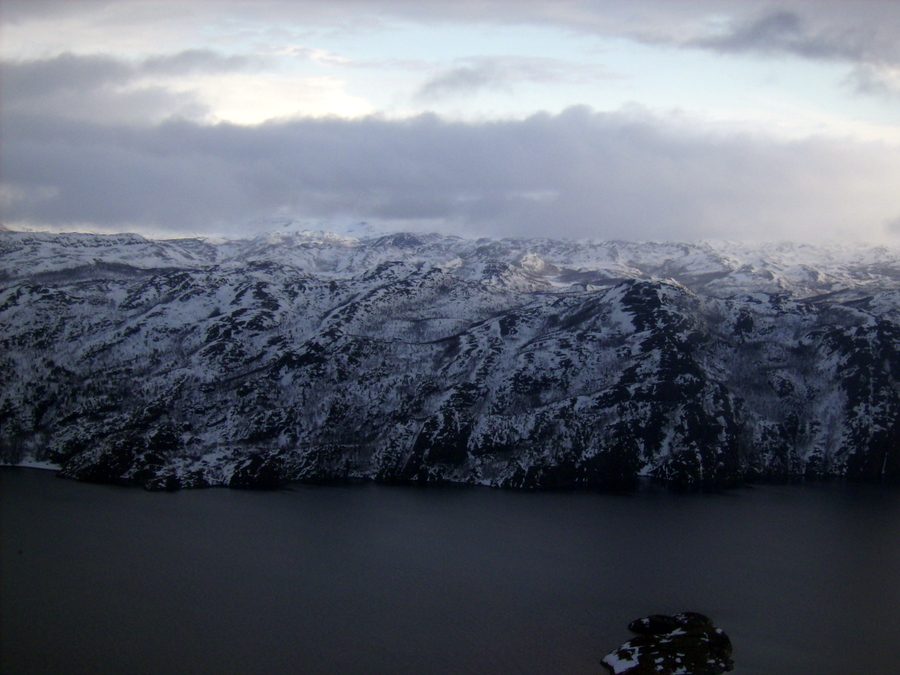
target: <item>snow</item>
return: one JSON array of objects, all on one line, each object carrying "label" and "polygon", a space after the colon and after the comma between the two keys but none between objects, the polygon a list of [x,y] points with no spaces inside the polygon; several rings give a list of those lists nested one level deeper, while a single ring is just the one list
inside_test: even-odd
[{"label": "snow", "polygon": [[24,468],[28,468],[58,471],[62,468],[60,465],[45,461],[35,460],[30,458],[14,463],[0,462],[0,466],[16,466]]},{"label": "snow", "polygon": [[[2,366],[11,374],[0,390],[0,400],[26,425],[39,404],[36,383],[60,386],[66,376],[95,388],[89,405],[112,409],[119,391],[107,383],[122,380],[122,390],[147,400],[173,401],[183,419],[193,424],[204,476],[225,481],[246,456],[238,443],[226,451],[207,453],[217,436],[236,440],[250,425],[242,405],[254,414],[269,409],[291,410],[301,437],[326,419],[338,398],[331,381],[340,381],[340,396],[363,419],[390,419],[424,382],[437,389],[414,400],[419,421],[459,419],[485,447],[493,439],[516,447],[522,456],[480,461],[481,480],[503,482],[514,462],[528,470],[544,454],[573,451],[587,437],[586,454],[602,450],[601,424],[639,427],[653,414],[662,426],[654,438],[640,444],[643,475],[661,467],[685,440],[686,402],[657,398],[660,384],[699,397],[699,414],[715,441],[724,445],[742,424],[757,442],[765,432],[775,433],[790,410],[802,421],[794,450],[800,458],[820,454],[841,467],[839,446],[850,438],[850,423],[884,429],[895,408],[887,389],[870,399],[850,398],[843,383],[856,354],[841,341],[853,339],[874,355],[881,323],[895,327],[900,319],[900,257],[897,250],[724,244],[650,244],[540,240],[474,240],[428,235],[386,240],[302,229],[225,242],[206,239],[153,241],[134,236],[0,233]],[[464,385],[478,388],[478,409],[453,408],[451,394]],[[286,367],[262,377],[281,355],[308,360],[323,354],[316,368]],[[42,408],[50,421],[85,412],[71,402]],[[560,447],[526,446],[529,436],[555,428]],[[261,391],[237,395],[234,388],[259,377]],[[409,450],[418,431],[405,432],[396,442]],[[568,427],[556,419],[569,414],[583,421]],[[685,372],[665,371],[668,363],[689,364]],[[647,294],[648,306],[634,301],[634,288]],[[112,413],[95,413],[109,424],[122,424]],[[182,470],[200,460],[179,459]]]},{"label": "snow", "polygon": [[613,653],[603,658],[602,662],[611,668],[613,675],[617,675],[626,671],[630,668],[634,667],[639,662],[635,659],[631,659],[627,657],[620,657],[617,653]]}]

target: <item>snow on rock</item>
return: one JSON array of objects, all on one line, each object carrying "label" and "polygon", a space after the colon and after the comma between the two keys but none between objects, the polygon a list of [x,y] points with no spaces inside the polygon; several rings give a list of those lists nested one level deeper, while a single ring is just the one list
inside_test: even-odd
[{"label": "snow on rock", "polygon": [[603,658],[601,663],[613,675],[716,675],[733,670],[731,641],[723,631],[715,627],[708,617],[693,611],[672,615],[654,615],[633,621],[628,628],[639,635]]},{"label": "snow on rock", "polygon": [[867,479],[900,478],[900,255],[888,249],[764,245],[490,240],[401,233],[348,235],[290,229],[244,241],[150,240],[135,236],[0,232],[0,462],[47,462],[72,478],[139,484],[157,490],[211,485],[266,486],[297,480],[454,481],[515,488],[594,487],[627,490],[643,476],[687,491],[730,485],[747,480],[836,475]]}]

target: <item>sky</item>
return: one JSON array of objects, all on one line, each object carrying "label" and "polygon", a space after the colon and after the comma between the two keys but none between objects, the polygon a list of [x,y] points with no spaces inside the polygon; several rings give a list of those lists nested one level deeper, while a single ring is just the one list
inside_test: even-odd
[{"label": "sky", "polygon": [[297,227],[340,230],[364,221],[375,229],[494,236],[651,240],[829,241],[900,245],[900,3],[887,0],[750,2],[742,0],[327,0],[0,0],[0,218],[7,229],[141,233],[150,236],[251,236],[290,221]]}]

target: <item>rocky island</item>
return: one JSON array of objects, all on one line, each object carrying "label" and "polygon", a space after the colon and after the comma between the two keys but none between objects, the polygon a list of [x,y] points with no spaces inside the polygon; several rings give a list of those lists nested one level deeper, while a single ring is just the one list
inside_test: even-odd
[{"label": "rocky island", "polygon": [[601,663],[613,675],[719,675],[734,668],[731,639],[720,629],[715,627],[710,619],[704,615],[692,611],[673,615],[654,615],[636,620],[629,624],[629,630],[639,635],[603,658]]}]

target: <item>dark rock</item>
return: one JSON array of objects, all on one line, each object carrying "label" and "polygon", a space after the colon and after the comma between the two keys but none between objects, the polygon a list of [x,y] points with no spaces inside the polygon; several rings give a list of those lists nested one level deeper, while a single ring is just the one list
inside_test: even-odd
[{"label": "dark rock", "polygon": [[628,626],[629,630],[640,635],[654,635],[668,633],[674,630],[679,626],[678,622],[674,617],[666,615],[652,615],[631,622]]},{"label": "dark rock", "polygon": [[672,615],[655,615],[635,620],[628,628],[639,635],[604,657],[601,662],[613,675],[717,675],[733,669],[731,641],[723,631],[715,627],[707,616],[698,613],[688,612]]}]

